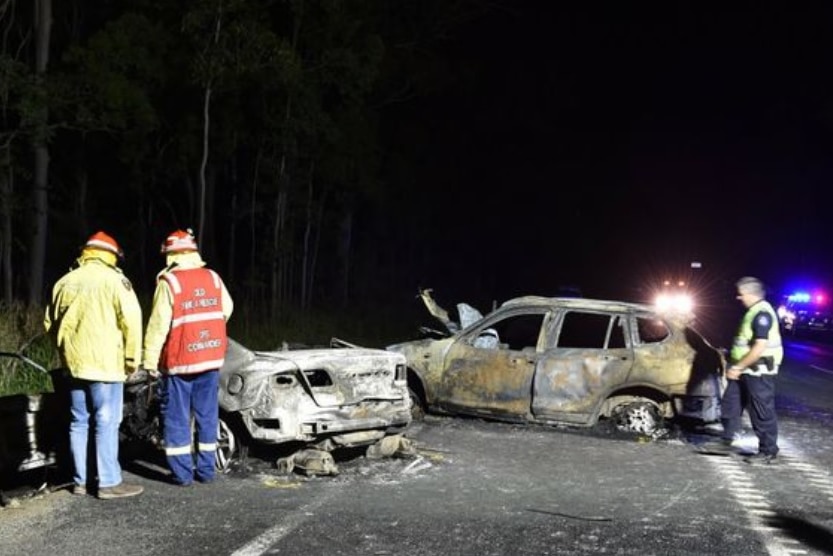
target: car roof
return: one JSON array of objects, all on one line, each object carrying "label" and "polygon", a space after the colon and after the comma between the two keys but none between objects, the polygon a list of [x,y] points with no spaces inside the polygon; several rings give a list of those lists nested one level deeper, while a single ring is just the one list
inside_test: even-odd
[{"label": "car roof", "polygon": [[529,295],[510,299],[501,304],[499,308],[509,308],[525,306],[556,307],[636,313],[644,313],[679,321],[686,322],[693,319],[693,315],[685,315],[673,313],[660,313],[652,305],[614,300],[607,300],[587,298],[561,297],[549,297]]}]

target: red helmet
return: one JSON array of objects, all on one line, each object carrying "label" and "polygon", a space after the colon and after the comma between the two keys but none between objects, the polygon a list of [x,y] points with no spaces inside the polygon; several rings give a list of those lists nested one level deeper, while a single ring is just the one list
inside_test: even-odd
[{"label": "red helmet", "polygon": [[181,252],[198,251],[198,247],[193,232],[189,229],[185,230],[177,230],[168,235],[168,236],[162,244],[160,252],[164,254]]},{"label": "red helmet", "polygon": [[90,236],[83,247],[85,249],[90,248],[110,252],[121,258],[124,258],[124,253],[116,241],[116,240],[106,233],[102,231],[99,231]]}]

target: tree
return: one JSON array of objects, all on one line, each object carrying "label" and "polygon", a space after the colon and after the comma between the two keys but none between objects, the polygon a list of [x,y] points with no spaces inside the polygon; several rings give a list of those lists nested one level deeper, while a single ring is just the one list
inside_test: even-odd
[{"label": "tree", "polygon": [[34,20],[35,38],[35,76],[36,90],[39,94],[32,113],[32,145],[34,152],[34,166],[32,190],[33,224],[29,253],[29,305],[38,306],[42,302],[49,207],[48,190],[49,150],[49,115],[46,92],[46,74],[49,60],[52,20],[52,0],[35,0]]},{"label": "tree", "polygon": [[14,219],[18,204],[15,195],[16,176],[21,171],[16,164],[15,148],[22,135],[21,122],[21,99],[25,93],[28,73],[25,64],[18,59],[20,55],[20,45],[11,44],[8,38],[15,28],[14,2],[8,0],[0,4],[0,19],[3,23],[2,34],[3,39],[0,45],[0,239],[0,264],[2,279],[3,300],[7,306],[14,301],[14,282],[13,235],[15,228]]}]

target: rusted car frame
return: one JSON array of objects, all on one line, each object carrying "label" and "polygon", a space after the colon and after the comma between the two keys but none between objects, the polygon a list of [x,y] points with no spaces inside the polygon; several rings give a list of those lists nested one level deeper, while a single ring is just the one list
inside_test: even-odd
[{"label": "rusted car frame", "polygon": [[[449,337],[394,344],[386,349],[405,355],[409,363],[409,385],[418,408],[444,413],[473,415],[511,421],[593,426],[601,419],[611,419],[621,431],[652,435],[662,428],[663,419],[684,417],[705,422],[719,420],[720,378],[726,365],[721,354],[691,327],[690,316],[658,314],[651,306],[617,301],[527,296],[505,302],[493,312],[470,323],[456,323],[433,299],[429,289],[420,293],[430,313],[449,328]],[[459,315],[470,314],[470,306],[464,305]]]},{"label": "rusted car frame", "polygon": [[[254,442],[275,445],[299,442],[305,446],[304,461],[317,461],[322,474],[331,468],[331,460],[325,455],[336,448],[367,446],[367,455],[386,455],[404,445],[402,434],[411,421],[411,402],[407,385],[406,362],[403,355],[379,349],[352,347],[335,342],[334,347],[277,351],[252,351],[231,340],[220,376],[219,406],[226,418],[242,425],[243,433]],[[298,457],[280,461],[278,465],[287,470],[299,465]]]}]

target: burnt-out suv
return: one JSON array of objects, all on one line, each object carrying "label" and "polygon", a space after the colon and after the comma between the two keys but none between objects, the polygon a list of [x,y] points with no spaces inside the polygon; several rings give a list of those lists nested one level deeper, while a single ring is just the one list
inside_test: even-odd
[{"label": "burnt-out suv", "polygon": [[684,417],[707,423],[719,420],[719,403],[724,356],[693,328],[691,314],[660,314],[651,306],[625,302],[576,298],[521,297],[505,302],[484,318],[467,304],[458,305],[459,323],[435,303],[429,291],[422,291],[422,298],[432,315],[444,323],[450,332],[447,337],[419,340],[391,345],[386,349],[405,355],[408,362],[410,386],[417,416],[421,410],[486,417],[509,421],[594,426],[602,419],[611,419],[618,429],[629,433],[654,434],[661,430],[665,418]]}]

